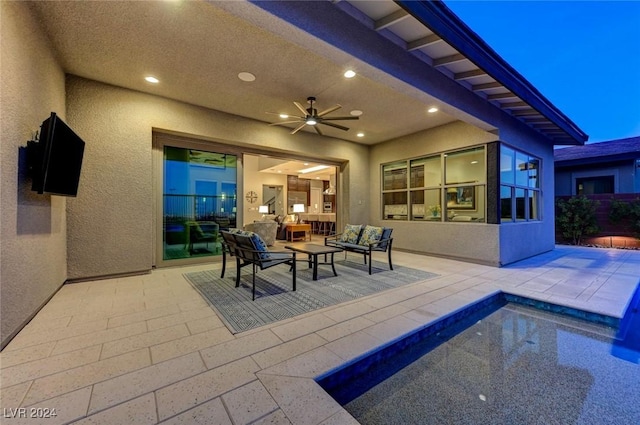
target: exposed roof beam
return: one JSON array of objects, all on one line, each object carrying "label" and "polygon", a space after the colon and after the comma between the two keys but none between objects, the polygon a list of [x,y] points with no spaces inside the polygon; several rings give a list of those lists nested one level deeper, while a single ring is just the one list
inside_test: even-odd
[{"label": "exposed roof beam", "polygon": [[408,12],[403,9],[400,9],[396,11],[375,21],[374,25],[374,29],[377,31],[384,29],[410,16]]},{"label": "exposed roof beam", "polygon": [[486,83],[474,85],[472,86],[472,90],[475,91],[479,91],[496,88],[500,88],[504,86],[501,83],[497,82],[493,82],[489,83]]},{"label": "exposed roof beam", "polygon": [[524,120],[527,124],[546,123],[551,123],[551,121],[545,117],[525,117]]},{"label": "exposed roof beam", "polygon": [[476,77],[483,76],[487,75],[487,73],[481,69],[477,69],[469,71],[461,72],[454,74],[454,80],[458,81]]},{"label": "exposed roof beam", "polygon": [[529,110],[516,110],[511,113],[515,116],[523,116],[536,115],[540,115],[541,117],[541,113],[536,110],[532,109],[527,109]]},{"label": "exposed roof beam", "polygon": [[410,51],[416,50],[443,41],[439,36],[435,34],[429,35],[416,40],[411,41],[407,43],[407,50]]},{"label": "exposed roof beam", "polygon": [[500,104],[500,107],[504,109],[517,108],[527,107],[530,108],[530,106],[528,103],[520,101],[521,102],[513,102]]},{"label": "exposed roof beam", "polygon": [[487,96],[487,100],[497,100],[504,99],[517,98],[518,96],[511,92],[508,92],[504,93],[492,94]]},{"label": "exposed roof beam", "polygon": [[433,64],[434,67],[436,67],[448,65],[456,62],[460,62],[467,59],[465,56],[459,53],[457,53],[452,55],[436,59],[434,59]]},{"label": "exposed roof beam", "polygon": [[551,124],[539,125],[534,125],[534,128],[545,131],[556,130],[561,131],[558,126],[550,123]]}]

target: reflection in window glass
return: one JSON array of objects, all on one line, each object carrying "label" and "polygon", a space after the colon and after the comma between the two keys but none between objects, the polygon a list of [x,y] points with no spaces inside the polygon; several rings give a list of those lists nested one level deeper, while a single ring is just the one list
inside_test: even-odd
[{"label": "reflection in window glass", "polygon": [[235,155],[175,147],[164,146],[163,171],[163,260],[177,260],[185,258],[206,257],[222,254],[222,246],[219,232],[236,226],[237,180],[237,159]]},{"label": "reflection in window glass", "polygon": [[500,182],[503,184],[514,184],[515,182],[514,165],[515,151],[503,145],[501,147],[500,172]]},{"label": "reflection in window glass", "polygon": [[508,220],[512,219],[512,188],[509,186],[500,186],[500,203],[501,219]]},{"label": "reflection in window glass", "polygon": [[516,156],[516,185],[521,186],[528,186],[529,183],[528,162],[529,157],[527,155],[517,151]]},{"label": "reflection in window glass", "polygon": [[[502,145],[500,159],[500,196],[501,222],[532,220],[540,220],[541,207],[540,202],[540,173],[541,159]],[[515,209],[515,216],[512,215]]]},{"label": "reflection in window glass", "polygon": [[539,201],[539,192],[537,191],[529,191],[528,190],[530,199],[529,200],[529,219],[532,220],[538,220],[540,219],[538,215],[539,207],[538,205]]},{"label": "reflection in window glass", "polygon": [[445,155],[445,184],[480,183],[484,183],[485,179],[486,169],[484,147],[480,147],[469,150],[451,153]]},{"label": "reflection in window glass", "polygon": [[529,157],[529,161],[528,186],[532,188],[539,188],[539,170],[540,162],[537,158],[533,157]]},{"label": "reflection in window glass", "polygon": [[526,218],[525,213],[526,209],[526,205],[525,190],[523,189],[517,188],[515,189],[516,215],[516,220],[525,220]]}]

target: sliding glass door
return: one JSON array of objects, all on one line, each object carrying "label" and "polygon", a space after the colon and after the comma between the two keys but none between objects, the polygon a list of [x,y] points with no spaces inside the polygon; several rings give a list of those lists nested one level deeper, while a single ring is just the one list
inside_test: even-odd
[{"label": "sliding glass door", "polygon": [[158,221],[162,228],[162,240],[157,241],[162,244],[160,263],[165,264],[193,263],[198,258],[207,261],[222,254],[221,238],[219,232],[236,226],[237,198],[237,156],[233,154],[197,149],[173,146],[163,144],[162,149],[162,213]]}]

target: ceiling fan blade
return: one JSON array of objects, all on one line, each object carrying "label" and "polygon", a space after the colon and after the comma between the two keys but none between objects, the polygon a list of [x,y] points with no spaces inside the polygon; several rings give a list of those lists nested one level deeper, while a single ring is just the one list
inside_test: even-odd
[{"label": "ceiling fan blade", "polygon": [[282,125],[287,124],[300,123],[300,120],[296,120],[294,121],[286,121],[273,123],[269,124],[269,126]]},{"label": "ceiling fan blade", "polygon": [[317,114],[318,117],[322,117],[327,114],[341,108],[342,107],[340,104],[336,104],[336,105],[321,112]]},{"label": "ceiling fan blade", "polygon": [[295,134],[303,128],[306,124],[306,122],[302,122],[299,126],[294,129],[290,134]]},{"label": "ceiling fan blade", "polygon": [[328,122],[325,121],[327,120],[323,120],[323,121],[318,124],[320,124],[329,126],[340,129],[340,130],[347,131],[349,130],[349,128],[336,124]]},{"label": "ceiling fan blade", "polygon": [[319,125],[315,125],[314,128],[317,133],[322,136],[323,134],[322,132],[318,126]]},{"label": "ceiling fan blade", "polygon": [[299,103],[294,101],[294,105],[302,112],[305,117],[308,115],[308,111]]},{"label": "ceiling fan blade", "polygon": [[337,117],[330,117],[322,118],[323,121],[340,120],[357,120],[360,118],[356,116],[339,116]]}]

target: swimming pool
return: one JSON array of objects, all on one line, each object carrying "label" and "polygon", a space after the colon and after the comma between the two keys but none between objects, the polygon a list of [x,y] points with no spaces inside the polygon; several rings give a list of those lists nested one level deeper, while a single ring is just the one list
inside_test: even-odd
[{"label": "swimming pool", "polygon": [[[347,366],[319,378],[317,382],[362,424],[617,424],[640,424],[640,365],[633,361],[634,356],[617,356],[614,344],[621,322],[614,318],[575,310],[501,293],[473,305]],[[637,329],[635,334],[625,334],[633,340],[639,339]]]}]

